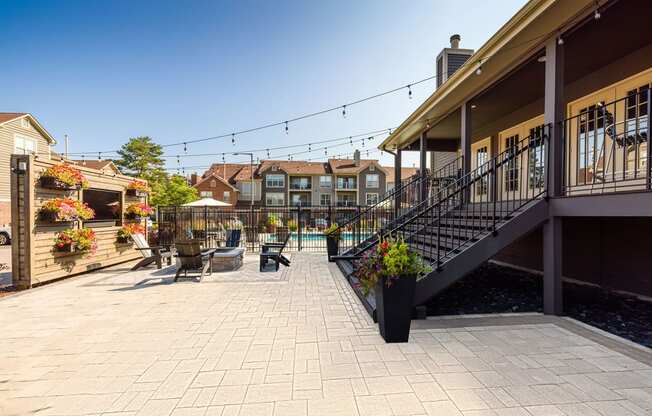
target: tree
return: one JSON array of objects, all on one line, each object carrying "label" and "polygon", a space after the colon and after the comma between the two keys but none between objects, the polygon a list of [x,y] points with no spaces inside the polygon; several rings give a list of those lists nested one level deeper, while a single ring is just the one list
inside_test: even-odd
[{"label": "tree", "polygon": [[197,189],[189,185],[185,177],[178,175],[173,175],[166,181],[156,183],[152,188],[152,194],[151,201],[152,205],[157,206],[173,205],[178,206],[198,199],[198,194]]},{"label": "tree", "polygon": [[116,165],[127,175],[133,176],[145,179],[149,182],[151,187],[155,188],[156,184],[165,180],[167,176],[164,168],[163,151],[162,147],[147,136],[129,138],[127,143],[123,145],[117,153],[120,155],[120,159],[115,160]]}]

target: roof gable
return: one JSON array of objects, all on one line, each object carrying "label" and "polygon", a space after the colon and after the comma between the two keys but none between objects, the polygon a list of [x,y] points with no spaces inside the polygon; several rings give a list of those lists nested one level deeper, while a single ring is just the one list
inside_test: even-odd
[{"label": "roof gable", "polygon": [[18,113],[0,112],[0,126],[4,124],[21,118],[26,117],[30,120],[30,122],[35,128],[50,144],[56,144],[56,140],[54,138],[38,121],[35,117],[28,113]]}]

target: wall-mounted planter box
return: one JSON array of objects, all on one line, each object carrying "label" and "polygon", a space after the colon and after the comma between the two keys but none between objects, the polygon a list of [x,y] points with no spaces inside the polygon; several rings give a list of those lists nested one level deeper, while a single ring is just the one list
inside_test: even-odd
[{"label": "wall-mounted planter box", "polygon": [[130,237],[117,237],[117,243],[120,244],[132,244],[132,241]]},{"label": "wall-mounted planter box", "polygon": [[128,189],[126,190],[126,194],[127,196],[136,197],[145,197],[149,194],[147,192],[139,190],[133,189]]},{"label": "wall-mounted planter box", "polygon": [[74,247],[70,244],[68,244],[61,247],[57,246],[54,247],[54,251],[58,253],[69,253],[67,254],[73,253],[75,252]]},{"label": "wall-mounted planter box", "polygon": [[68,191],[71,190],[77,190],[81,188],[78,186],[72,186],[62,182],[57,179],[53,177],[48,176],[46,177],[40,177],[39,181],[41,187],[49,189],[64,190]]},{"label": "wall-mounted planter box", "polygon": [[125,214],[124,217],[127,221],[128,220],[140,221],[142,217],[134,214]]},{"label": "wall-mounted planter box", "polygon": [[39,211],[38,216],[38,220],[42,222],[53,223],[62,224],[71,223],[75,221],[73,220],[61,220],[57,219],[57,212],[51,211]]}]

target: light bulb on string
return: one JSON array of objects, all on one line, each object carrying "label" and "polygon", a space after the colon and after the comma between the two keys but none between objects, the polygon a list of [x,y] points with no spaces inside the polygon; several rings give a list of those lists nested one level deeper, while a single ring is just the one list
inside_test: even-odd
[{"label": "light bulb on string", "polygon": [[353,144],[352,140],[352,136],[349,136],[350,145],[352,146]]},{"label": "light bulb on string", "polygon": [[365,140],[363,137],[361,141],[363,148],[365,145]]},{"label": "light bulb on string", "polygon": [[408,98],[411,99],[412,99],[412,95],[411,86],[410,84],[407,85],[408,93]]},{"label": "light bulb on string", "polygon": [[102,161],[100,160],[102,160],[102,153],[100,152],[98,152],[98,160]]},{"label": "light bulb on string", "polygon": [[343,105],[342,108],[342,115],[345,119],[346,117],[346,105]]},{"label": "light bulb on string", "polygon": [[557,44],[561,46],[562,45],[564,44],[564,41],[562,37],[560,36],[557,41]]},{"label": "light bulb on string", "polygon": [[309,142],[308,147],[308,152],[311,152],[311,145]]},{"label": "light bulb on string", "polygon": [[184,153],[187,153],[187,143],[184,142]]},{"label": "light bulb on string", "polygon": [[232,140],[231,140],[233,145],[235,145],[235,133],[232,133]]},{"label": "light bulb on string", "polygon": [[266,154],[267,154],[267,158],[271,157],[270,156],[270,152],[268,148]]},{"label": "light bulb on string", "polygon": [[479,60],[478,63],[479,65],[475,72],[478,76],[482,74],[482,60]]},{"label": "light bulb on string", "polygon": [[596,8],[594,14],[594,18],[595,20],[599,20],[601,17],[601,13],[599,11],[599,2],[596,1]]},{"label": "light bulb on string", "polygon": [[285,133],[288,134],[289,134],[289,132],[288,121],[285,121]]},{"label": "light bulb on string", "polygon": [[324,150],[324,154],[327,155],[328,155],[328,152],[326,147]]},{"label": "light bulb on string", "polygon": [[225,155],[226,154],[222,153],[222,162],[225,163]]}]

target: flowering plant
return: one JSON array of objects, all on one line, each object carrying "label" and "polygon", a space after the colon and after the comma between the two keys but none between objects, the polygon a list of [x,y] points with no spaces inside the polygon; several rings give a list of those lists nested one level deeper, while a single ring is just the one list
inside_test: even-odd
[{"label": "flowering plant", "polygon": [[139,224],[135,223],[131,223],[127,224],[124,224],[118,232],[117,234],[119,238],[128,238],[135,234],[144,234],[145,230],[143,226]]},{"label": "flowering plant", "polygon": [[341,239],[341,229],[339,228],[337,223],[332,223],[328,228],[323,231],[325,232],[323,232],[325,236],[330,237],[338,241]]},{"label": "flowering plant", "polygon": [[151,207],[145,203],[133,203],[128,205],[126,209],[126,214],[133,216],[144,217],[149,215],[154,211]]},{"label": "flowering plant", "polygon": [[81,202],[81,201],[68,198],[56,198],[45,202],[44,202],[40,209],[43,212],[48,212],[56,214],[55,220],[60,221],[88,220],[94,218],[95,214],[94,210],[86,204]]},{"label": "flowering plant", "polygon": [[80,187],[84,189],[88,188],[88,181],[80,171],[69,165],[64,163],[65,164],[54,165],[45,170],[41,176],[53,178],[62,183],[72,187]]},{"label": "flowering plant", "polygon": [[133,180],[128,183],[127,188],[127,189],[136,191],[145,192],[149,192],[149,189],[146,183],[140,180]]},{"label": "flowering plant", "polygon": [[72,230],[71,229],[62,231],[58,233],[54,241],[56,248],[61,250],[69,246],[74,251],[95,253],[97,246],[95,233],[92,229],[86,228]]},{"label": "flowering plant", "polygon": [[393,281],[399,278],[410,277],[414,277],[431,271],[430,267],[425,264],[420,255],[410,250],[408,245],[403,241],[386,240],[379,243],[375,250],[371,250],[365,253],[363,257],[357,263],[357,269],[354,274],[359,280],[364,294],[367,295],[375,286],[380,279],[385,275],[387,287],[391,287]]}]

